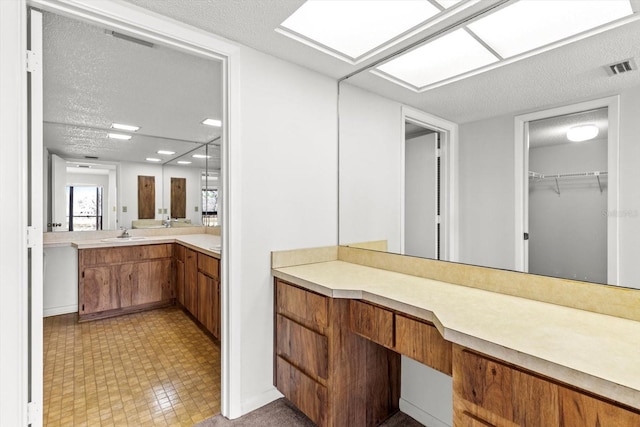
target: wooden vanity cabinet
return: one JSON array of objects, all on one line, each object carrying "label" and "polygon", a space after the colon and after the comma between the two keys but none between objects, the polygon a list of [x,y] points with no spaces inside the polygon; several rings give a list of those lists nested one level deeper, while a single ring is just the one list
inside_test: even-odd
[{"label": "wooden vanity cabinet", "polygon": [[182,306],[185,306],[185,271],[186,249],[183,245],[175,244],[173,246],[173,268],[175,288],[176,302]]},{"label": "wooden vanity cabinet", "polygon": [[198,252],[188,248],[185,248],[185,268],[184,291],[184,307],[192,314],[197,317],[198,301]]},{"label": "wooden vanity cabinet", "polygon": [[320,427],[359,426],[376,426],[398,410],[400,359],[398,354],[352,332],[349,326],[349,300],[328,298],[275,278],[275,327],[274,383],[281,393]]},{"label": "wooden vanity cabinet", "polygon": [[480,354],[454,344],[453,361],[454,422],[454,427],[473,427],[477,426],[512,427],[518,426],[537,427],[559,426],[568,427],[621,427],[640,426],[640,411],[611,402],[503,362]]},{"label": "wooden vanity cabinet", "polygon": [[168,305],[172,302],[173,292],[171,267],[172,263],[172,245],[168,244],[133,246],[87,249],[78,250],[79,284],[79,320],[83,321],[115,316],[126,313]]}]

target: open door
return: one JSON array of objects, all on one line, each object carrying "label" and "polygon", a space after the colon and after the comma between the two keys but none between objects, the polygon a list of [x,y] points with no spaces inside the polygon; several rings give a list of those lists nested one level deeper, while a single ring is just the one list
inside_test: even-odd
[{"label": "open door", "polygon": [[28,189],[29,193],[28,228],[29,298],[29,342],[28,346],[29,358],[28,423],[34,427],[39,427],[43,425],[42,409],[43,405],[43,243],[43,210],[42,206],[43,196],[43,83],[42,60],[42,12],[30,8],[28,18],[28,74],[27,78],[29,102],[28,117],[28,146],[29,166]]}]

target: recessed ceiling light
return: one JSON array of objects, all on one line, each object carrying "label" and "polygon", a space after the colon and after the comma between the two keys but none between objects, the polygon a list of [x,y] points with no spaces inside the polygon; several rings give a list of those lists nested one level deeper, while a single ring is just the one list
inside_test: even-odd
[{"label": "recessed ceiling light", "polygon": [[389,1],[369,0],[346,0],[336,1],[308,0],[283,22],[276,31],[322,50],[328,49],[346,56],[352,60],[384,44],[438,14],[440,10],[428,1],[402,0]]},{"label": "recessed ceiling light", "polygon": [[189,161],[187,161],[181,160],[176,162],[179,164],[190,164],[193,162]]},{"label": "recessed ceiling light", "polygon": [[154,162],[158,162],[162,161],[161,159],[157,158],[146,158],[147,161]]},{"label": "recessed ceiling light", "polygon": [[129,140],[133,137],[130,135],[121,134],[113,133],[108,133],[108,138],[114,139],[125,140]]},{"label": "recessed ceiling light", "polygon": [[383,74],[373,72],[377,74],[399,80],[419,89],[454,77],[496,62],[499,59],[463,29],[458,29],[413,50],[401,55],[376,68]]},{"label": "recessed ceiling light", "polygon": [[140,127],[132,125],[121,124],[117,123],[112,123],[110,128],[114,129],[128,131],[134,132],[140,129]]},{"label": "recessed ceiling light", "polygon": [[594,0],[586,1],[564,0],[552,1],[518,1],[468,25],[469,29],[473,32],[505,59],[576,35],[633,14],[630,1]]},{"label": "recessed ceiling light", "polygon": [[571,128],[567,131],[567,139],[573,142],[581,142],[593,139],[599,134],[599,128],[595,125],[590,124],[584,125],[575,126]]},{"label": "recessed ceiling light", "polygon": [[200,154],[193,154],[192,157],[195,158],[203,159],[207,158],[205,159],[211,158],[211,156]]},{"label": "recessed ceiling light", "polygon": [[156,152],[158,153],[156,154],[167,155],[172,155],[176,153],[173,151],[164,150],[160,150]]},{"label": "recessed ceiling light", "polygon": [[204,119],[201,123],[205,125],[216,127],[221,127],[222,123],[221,124],[221,120],[206,118],[208,119]]}]

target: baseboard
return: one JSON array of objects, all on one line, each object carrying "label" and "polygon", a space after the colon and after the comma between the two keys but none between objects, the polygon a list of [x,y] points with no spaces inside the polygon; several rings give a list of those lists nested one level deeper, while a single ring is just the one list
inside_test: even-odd
[{"label": "baseboard", "polygon": [[78,309],[77,303],[73,305],[63,306],[58,307],[46,308],[43,311],[43,317],[48,317],[60,315],[64,314],[77,313]]},{"label": "baseboard", "polygon": [[242,416],[280,398],[284,396],[277,390],[278,389],[274,387],[258,395],[253,396],[247,399],[243,399],[241,404],[241,408]]},{"label": "baseboard", "polygon": [[451,427],[450,425],[436,418],[430,414],[406,400],[401,398],[399,404],[401,411],[427,427]]}]

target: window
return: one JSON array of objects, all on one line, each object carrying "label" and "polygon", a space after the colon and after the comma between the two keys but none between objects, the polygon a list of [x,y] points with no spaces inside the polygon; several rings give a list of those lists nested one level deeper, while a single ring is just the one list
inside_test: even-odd
[{"label": "window", "polygon": [[103,188],[94,186],[66,186],[67,200],[67,214],[66,218],[69,231],[102,230],[103,208],[102,210],[103,192]]}]

